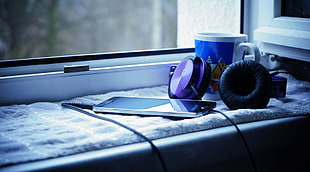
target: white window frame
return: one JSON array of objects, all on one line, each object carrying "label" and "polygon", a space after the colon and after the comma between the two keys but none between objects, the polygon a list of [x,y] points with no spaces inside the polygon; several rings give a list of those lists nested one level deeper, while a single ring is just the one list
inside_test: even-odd
[{"label": "white window frame", "polygon": [[[63,62],[51,64],[46,64],[19,66],[0,68],[0,105],[12,104],[29,103],[37,101],[57,101],[85,95],[105,93],[110,91],[134,89],[135,88],[148,87],[167,84],[170,66],[177,64],[180,60],[189,55],[194,55],[194,48],[189,52],[178,52],[163,54],[160,49],[158,54],[154,53],[144,55],[132,56],[130,52],[120,53],[121,58],[105,59],[110,54],[102,54],[103,58],[96,60],[87,60],[71,62]],[[269,54],[280,56],[303,61],[310,62],[309,53],[310,47],[310,34],[309,19],[301,20],[297,18],[285,17],[280,17],[281,0],[242,0],[241,3],[244,7],[243,32],[247,34],[250,42],[257,43],[264,57],[262,63],[270,69],[278,67],[278,62],[273,60]],[[70,73],[64,73],[63,68],[67,65],[84,65],[89,66],[89,71]],[[119,53],[111,53],[116,57]],[[99,54],[91,56],[102,56]]]},{"label": "white window frame", "polygon": [[271,58],[275,56],[269,56],[269,54],[287,58],[306,62],[310,62],[310,19],[306,18],[286,17],[281,16],[281,0],[245,0],[245,16],[244,29],[245,33],[249,35],[249,40],[258,44],[260,49],[262,53],[266,55],[266,59],[262,58],[262,63],[270,69],[275,69],[279,67],[279,63]]},{"label": "white window frame", "polygon": [[[5,67],[0,68],[0,105],[23,104],[27,104],[42,101],[59,101],[81,96],[96,94],[101,94],[109,92],[164,85],[168,85],[170,66],[178,64],[180,60],[190,55],[194,55],[194,48],[178,49],[158,50],[138,52],[114,53],[105,54],[79,55],[80,56],[91,56],[91,58],[103,58],[96,60],[84,60],[72,62],[61,62],[58,63]],[[70,73],[64,73],[64,66],[79,66],[77,65],[88,66],[90,70]],[[118,58],[105,59],[110,56],[123,56]],[[66,57],[60,57],[61,60],[66,61]]]},{"label": "white window frame", "polygon": [[[59,58],[61,60],[56,62],[46,63],[41,58],[33,60],[40,63],[33,64],[26,61],[26,65],[2,66],[0,61],[0,105],[20,104],[25,103],[31,103],[39,101],[59,101],[75,97],[93,94],[100,94],[112,91],[124,90],[162,85],[167,85],[169,80],[170,66],[178,64],[182,59],[190,55],[194,55],[194,48],[178,48],[174,50],[155,50],[149,54],[147,51],[137,52],[121,52],[104,54],[76,55],[76,58],[91,56],[90,60],[70,61],[72,57],[68,56],[69,60],[65,57],[50,57],[46,58],[48,62],[51,59]],[[64,66],[83,66],[90,69],[87,71],[68,73],[64,73]]]}]

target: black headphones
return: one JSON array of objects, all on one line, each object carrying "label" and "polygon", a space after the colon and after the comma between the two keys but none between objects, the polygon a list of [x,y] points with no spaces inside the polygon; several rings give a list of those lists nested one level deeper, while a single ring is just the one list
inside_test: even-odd
[{"label": "black headphones", "polygon": [[169,83],[168,89],[168,93],[170,98],[179,99],[201,99],[205,93],[208,87],[210,81],[211,73],[211,67],[209,63],[198,57],[188,56],[179,63],[178,66],[173,66],[171,67]]},{"label": "black headphones", "polygon": [[[272,94],[273,85],[272,78],[266,68],[257,62],[249,60],[241,60],[228,66],[221,75],[219,83],[219,91],[222,101],[231,109],[236,109],[251,108],[253,109],[266,107]],[[171,67],[168,91],[170,98],[189,99],[201,99],[208,87],[210,81],[211,71],[210,64],[198,57],[192,57],[192,56],[184,59],[176,66]],[[286,87],[286,79],[285,81],[285,89]]]},{"label": "black headphones", "polygon": [[243,60],[232,64],[226,69],[224,71],[220,79],[220,94],[221,98],[228,108],[235,109],[250,108],[254,109],[259,108],[265,108],[268,103],[271,96],[272,81],[269,73],[265,67],[258,63],[254,61],[247,60]]}]

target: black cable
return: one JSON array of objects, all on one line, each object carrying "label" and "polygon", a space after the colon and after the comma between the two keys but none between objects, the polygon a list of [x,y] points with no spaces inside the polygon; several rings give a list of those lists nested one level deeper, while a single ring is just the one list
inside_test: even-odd
[{"label": "black cable", "polygon": [[[160,161],[162,165],[164,171],[167,172],[167,167],[163,158],[159,150],[150,139],[145,136],[141,133],[130,127],[112,119],[97,115],[84,110],[81,108],[74,105],[78,105],[79,107],[79,104],[65,103],[60,104],[64,107],[77,111],[84,114],[95,118],[113,123],[122,127],[130,131],[139,136],[149,143],[151,146],[154,152],[157,154]],[[210,112],[220,113],[222,115],[228,120],[229,120],[232,125],[234,126],[241,137],[248,153],[251,161],[255,170],[256,171],[257,171],[255,162],[253,156],[250,151],[249,147],[244,136],[237,125],[224,113],[220,111],[216,110],[211,110]],[[88,109],[92,109],[87,106],[86,108]]]},{"label": "black cable", "polygon": [[142,138],[150,144],[153,150],[157,155],[162,165],[164,171],[167,172],[167,167],[164,160],[162,155],[161,154],[159,150],[153,142],[148,138],[141,133],[134,129],[130,127],[112,119],[97,115],[84,110],[78,107],[74,106],[69,103],[62,103],[61,105],[64,107],[74,110],[89,116],[102,120],[110,122],[120,126],[132,132]]},{"label": "black cable", "polygon": [[236,124],[236,123],[231,120],[226,114],[220,111],[216,110],[212,110],[209,112],[214,112],[219,113],[224,116],[227,120],[229,120],[236,129],[240,136],[241,136],[241,140],[242,139],[248,153],[251,161],[253,165],[255,172],[257,171],[255,162],[253,156],[251,152],[244,136],[237,125]]}]

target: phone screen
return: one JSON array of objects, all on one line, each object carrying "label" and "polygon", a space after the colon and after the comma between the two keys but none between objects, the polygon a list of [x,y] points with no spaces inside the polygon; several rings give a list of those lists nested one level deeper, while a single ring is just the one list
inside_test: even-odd
[{"label": "phone screen", "polygon": [[97,112],[112,113],[131,114],[153,116],[151,115],[160,116],[183,117],[185,118],[189,116],[189,118],[201,116],[207,113],[215,107],[215,102],[204,101],[198,100],[171,99],[146,98],[130,97],[113,97],[99,104],[94,107],[94,111]]}]

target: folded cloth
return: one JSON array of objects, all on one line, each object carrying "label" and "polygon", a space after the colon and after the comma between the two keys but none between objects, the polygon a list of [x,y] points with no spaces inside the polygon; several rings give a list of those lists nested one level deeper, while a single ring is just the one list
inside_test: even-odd
[{"label": "folded cloth", "polygon": [[[61,107],[61,102],[39,102],[27,105],[18,105],[4,106],[0,107],[0,167],[6,165],[58,157],[111,147],[135,143],[145,141],[131,132],[112,123],[93,118],[69,109],[65,109]],[[265,109],[242,109],[230,111],[221,101],[217,101],[217,105],[216,109],[225,113],[236,123],[245,123],[255,121],[297,116],[304,116],[310,114],[309,98],[310,82],[297,80],[289,75],[284,75],[288,78],[287,97],[279,99],[271,99],[268,105]],[[173,120],[168,118],[158,117],[144,117],[132,115],[121,115],[101,114],[108,118],[115,120],[135,129],[151,139],[156,139],[220,127],[231,125],[229,121],[219,113],[212,113],[198,118],[179,120]],[[155,97],[167,98],[167,86],[158,86],[160,87],[147,88],[125,91],[112,92],[105,94],[85,96],[62,102],[90,103],[97,104],[111,97],[116,96]]]}]

